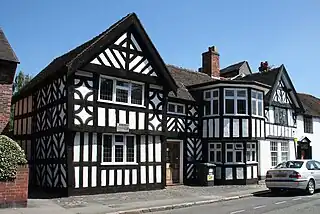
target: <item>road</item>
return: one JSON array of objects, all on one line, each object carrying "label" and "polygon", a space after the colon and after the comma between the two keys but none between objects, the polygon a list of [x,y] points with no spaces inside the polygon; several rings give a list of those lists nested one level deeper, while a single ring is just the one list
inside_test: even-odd
[{"label": "road", "polygon": [[207,205],[195,206],[187,208],[173,210],[153,213],[156,214],[211,214],[276,214],[320,214],[320,193],[317,193],[311,196],[300,195],[296,193],[295,194],[287,193],[288,194],[273,195],[269,194],[264,196],[247,198],[242,199],[210,204]]}]

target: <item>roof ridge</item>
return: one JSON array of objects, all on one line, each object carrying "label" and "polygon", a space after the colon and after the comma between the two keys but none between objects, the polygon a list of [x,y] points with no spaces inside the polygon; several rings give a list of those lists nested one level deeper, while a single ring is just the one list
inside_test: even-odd
[{"label": "roof ridge", "polygon": [[191,73],[195,73],[203,75],[208,76],[207,74],[200,72],[199,71],[187,68],[184,68],[180,66],[170,64],[166,64],[167,68],[168,66],[174,68],[179,69],[179,71],[182,71]]}]

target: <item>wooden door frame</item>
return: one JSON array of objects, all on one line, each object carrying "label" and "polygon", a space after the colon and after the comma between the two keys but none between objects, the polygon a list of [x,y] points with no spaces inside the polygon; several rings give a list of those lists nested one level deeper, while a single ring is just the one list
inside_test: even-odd
[{"label": "wooden door frame", "polygon": [[[178,142],[180,145],[180,161],[179,165],[180,163],[179,170],[179,183],[177,184],[183,184],[184,178],[183,180],[184,176],[184,160],[183,160],[184,158],[183,153],[184,149],[183,140],[175,139],[167,139],[166,143],[174,142]],[[167,149],[167,146],[166,147]],[[166,178],[166,175],[165,176]]]}]

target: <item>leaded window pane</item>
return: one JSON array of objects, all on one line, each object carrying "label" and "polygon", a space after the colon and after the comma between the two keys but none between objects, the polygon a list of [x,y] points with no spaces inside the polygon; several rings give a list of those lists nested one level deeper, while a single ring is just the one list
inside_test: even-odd
[{"label": "leaded window pane", "polygon": [[212,100],[212,110],[213,114],[218,114],[218,110],[219,108],[218,104],[218,100]]},{"label": "leaded window pane", "polygon": [[126,139],[126,143],[127,153],[126,151],[127,158],[127,162],[134,162],[134,137],[132,136],[127,136]]},{"label": "leaded window pane", "polygon": [[101,78],[100,87],[100,99],[105,100],[107,100],[112,101],[113,91],[113,80],[108,79],[104,78]]},{"label": "leaded window pane", "polygon": [[103,142],[103,162],[111,162],[112,160],[112,136],[110,135],[104,135]]},{"label": "leaded window pane", "polygon": [[143,86],[138,84],[132,84],[131,89],[131,103],[133,104],[142,105],[143,91]]},{"label": "leaded window pane", "polygon": [[237,100],[237,113],[240,114],[246,114],[246,100]]},{"label": "leaded window pane", "polygon": [[226,104],[225,108],[225,112],[228,114],[234,114],[234,100],[232,99],[226,99],[225,104]]},{"label": "leaded window pane", "polygon": [[115,162],[123,162],[123,145],[115,145]]},{"label": "leaded window pane", "polygon": [[128,90],[120,89],[117,88],[116,91],[116,101],[119,102],[128,103]]}]

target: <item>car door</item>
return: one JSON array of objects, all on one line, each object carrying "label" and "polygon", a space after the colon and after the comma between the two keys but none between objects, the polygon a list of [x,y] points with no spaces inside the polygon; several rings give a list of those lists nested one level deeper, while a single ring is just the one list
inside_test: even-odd
[{"label": "car door", "polygon": [[314,172],[314,177],[316,181],[316,188],[320,188],[320,162],[316,161],[313,161],[315,167]]}]

